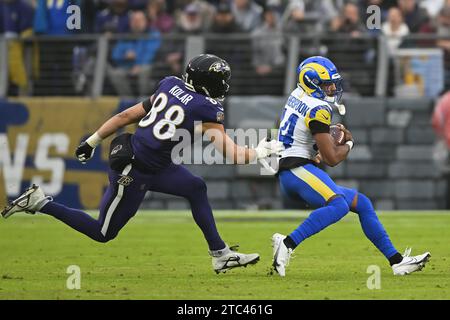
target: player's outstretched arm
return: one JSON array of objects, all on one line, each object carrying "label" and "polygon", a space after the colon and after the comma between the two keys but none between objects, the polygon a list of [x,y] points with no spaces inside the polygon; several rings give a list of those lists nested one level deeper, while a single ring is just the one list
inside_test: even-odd
[{"label": "player's outstretched arm", "polygon": [[279,152],[284,148],[280,142],[274,140],[270,141],[262,140],[256,148],[249,148],[235,144],[233,140],[225,133],[224,127],[222,124],[214,123],[203,123],[202,128],[202,132],[206,134],[214,144],[215,148],[221,152],[225,157],[231,160],[236,164],[247,164],[255,160],[264,158]]},{"label": "player's outstretched arm", "polygon": [[92,135],[85,141],[81,143],[76,150],[76,155],[79,160],[84,163],[92,157],[94,153],[95,148],[102,142],[102,140],[108,137],[119,129],[124,127],[130,124],[140,121],[147,113],[144,107],[144,102],[141,102],[127,109],[120,113],[115,115],[109,119]]},{"label": "player's outstretched arm", "polygon": [[335,166],[341,162],[346,159],[347,156],[350,151],[353,144],[353,138],[350,131],[343,126],[339,125],[344,132],[346,144],[342,145],[336,145],[332,137],[329,133],[319,133],[313,134],[320,153],[321,160],[331,167]]}]

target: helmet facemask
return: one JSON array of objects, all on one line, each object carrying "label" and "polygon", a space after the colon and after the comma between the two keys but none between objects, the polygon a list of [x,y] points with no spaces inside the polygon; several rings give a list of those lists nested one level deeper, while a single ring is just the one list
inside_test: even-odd
[{"label": "helmet facemask", "polygon": [[[320,86],[320,91],[322,91],[323,100],[334,104],[338,104],[339,103],[343,93],[342,80],[341,78],[340,78],[328,81],[323,81],[321,85]],[[331,84],[334,84],[334,88],[332,88]],[[324,89],[324,86],[328,86],[326,87]]]}]

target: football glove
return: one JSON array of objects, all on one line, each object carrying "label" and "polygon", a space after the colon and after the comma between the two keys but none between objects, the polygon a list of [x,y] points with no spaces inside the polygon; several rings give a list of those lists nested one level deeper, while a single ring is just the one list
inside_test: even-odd
[{"label": "football glove", "polygon": [[85,141],[78,146],[75,153],[79,161],[84,164],[90,159],[91,159],[94,154],[94,150],[96,149],[91,146]]},{"label": "football glove", "polygon": [[265,158],[273,154],[277,154],[283,150],[284,150],[284,148],[283,143],[276,140],[267,141],[265,137],[264,139],[259,142],[258,146],[254,149],[256,153],[256,157],[258,160],[264,158]]}]

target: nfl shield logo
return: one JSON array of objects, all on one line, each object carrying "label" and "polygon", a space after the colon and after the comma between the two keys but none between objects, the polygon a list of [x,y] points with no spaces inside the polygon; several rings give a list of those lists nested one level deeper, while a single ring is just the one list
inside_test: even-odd
[{"label": "nfl shield logo", "polygon": [[217,122],[223,122],[224,120],[224,112],[219,111],[216,116]]}]

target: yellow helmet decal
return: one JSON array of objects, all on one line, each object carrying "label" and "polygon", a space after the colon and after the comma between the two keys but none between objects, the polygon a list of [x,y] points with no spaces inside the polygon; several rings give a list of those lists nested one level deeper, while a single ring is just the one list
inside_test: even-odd
[{"label": "yellow helmet decal", "polygon": [[312,69],[313,68],[303,67],[299,74],[299,78],[298,80],[300,85],[304,92],[305,92],[309,95],[311,95],[315,90],[316,89],[312,89],[305,85],[304,81],[303,80],[305,72],[306,72]]},{"label": "yellow helmet decal", "polygon": [[324,80],[331,80],[330,74],[329,73],[325,67],[317,63],[308,63],[302,68],[310,68],[316,71],[321,79]]}]

